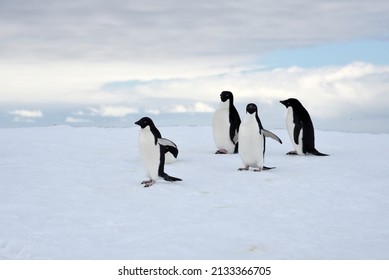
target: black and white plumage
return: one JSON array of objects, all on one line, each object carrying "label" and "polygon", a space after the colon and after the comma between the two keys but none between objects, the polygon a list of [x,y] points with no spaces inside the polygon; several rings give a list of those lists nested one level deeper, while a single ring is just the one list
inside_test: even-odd
[{"label": "black and white plumage", "polygon": [[173,163],[177,160],[178,154],[178,148],[176,144],[172,141],[166,138],[161,138],[163,137],[159,138],[158,139],[158,143],[166,148],[165,160],[165,164],[168,164]]},{"label": "black and white plumage", "polygon": [[296,150],[286,153],[289,155],[305,155],[310,154],[320,156],[328,156],[327,154],[323,154],[316,150],[315,145],[314,127],[312,121],[308,112],[303,106],[300,101],[294,98],[290,98],[286,100],[280,101],[288,110],[286,118],[286,124],[287,130],[291,140],[293,146]]},{"label": "black and white plumage", "polygon": [[249,170],[250,167],[257,168],[253,170],[256,171],[266,170],[272,168],[264,166],[264,156],[266,148],[266,137],[269,137],[277,141],[282,144],[282,141],[276,135],[269,131],[264,129],[259,118],[258,113],[257,106],[253,103],[251,103],[246,106],[246,114],[244,119],[240,126],[239,137],[239,154],[244,166],[243,168],[239,168],[239,170]]},{"label": "black and white plumage", "polygon": [[161,138],[161,134],[154,124],[152,120],[148,117],[144,117],[134,123],[141,127],[139,134],[139,149],[140,157],[145,169],[146,174],[149,179],[142,182],[144,185],[144,187],[148,187],[154,184],[158,177],[162,177],[164,180],[172,182],[175,181],[182,181],[182,179],[170,176],[164,172],[165,158],[166,153],[170,153],[177,158],[178,152],[177,146],[171,141],[165,138]]},{"label": "black and white plumage", "polygon": [[212,125],[213,135],[214,141],[217,148],[216,154],[226,154],[237,153],[238,149],[238,138],[239,128],[241,121],[239,114],[237,110],[234,105],[234,99],[233,94],[229,91],[223,91],[220,95],[220,101],[219,106],[216,110],[213,115]]}]

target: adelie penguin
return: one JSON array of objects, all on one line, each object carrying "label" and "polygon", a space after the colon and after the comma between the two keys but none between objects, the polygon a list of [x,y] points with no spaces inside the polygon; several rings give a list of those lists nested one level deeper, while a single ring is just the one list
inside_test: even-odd
[{"label": "adelie penguin", "polygon": [[314,129],[312,121],[308,112],[298,100],[294,98],[290,98],[286,100],[280,101],[288,110],[286,118],[286,126],[292,143],[295,150],[287,153],[289,155],[305,155],[310,154],[318,156],[328,156],[328,154],[323,154],[316,150],[315,145]]},{"label": "adelie penguin", "polygon": [[175,181],[182,181],[182,179],[170,176],[164,172],[165,160],[165,155],[168,153],[172,153],[175,158],[176,158],[178,154],[178,150],[176,145],[171,141],[167,139],[161,137],[161,134],[154,124],[152,120],[148,117],[144,117],[134,123],[141,127],[139,134],[139,149],[140,157],[145,169],[146,174],[149,179],[142,182],[144,185],[144,187],[148,187],[154,184],[158,177],[162,177],[164,180],[172,182]]},{"label": "adelie penguin", "polygon": [[266,137],[269,137],[277,141],[282,144],[282,142],[276,135],[269,131],[264,129],[259,118],[258,114],[257,105],[251,103],[246,106],[246,114],[244,119],[240,126],[239,139],[239,154],[244,165],[244,167],[239,169],[239,171],[245,170],[249,170],[250,167],[255,168],[254,171],[258,171],[271,169],[275,167],[268,167],[264,166],[264,157],[266,146]]},{"label": "adelie penguin", "polygon": [[216,154],[229,154],[238,152],[238,139],[239,127],[241,123],[241,120],[238,112],[234,105],[234,99],[233,94],[229,91],[223,91],[220,95],[220,100],[219,106],[216,110],[213,115],[212,128],[214,141],[217,148]]}]

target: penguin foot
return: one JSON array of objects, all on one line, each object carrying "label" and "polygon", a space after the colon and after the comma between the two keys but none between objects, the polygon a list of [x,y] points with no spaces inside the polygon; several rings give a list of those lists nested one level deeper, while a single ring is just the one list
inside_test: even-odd
[{"label": "penguin foot", "polygon": [[151,183],[154,181],[151,179],[149,180],[145,180],[140,183],[142,184],[146,184]]},{"label": "penguin foot", "polygon": [[253,170],[254,172],[258,172],[263,171],[274,169],[276,167],[270,167],[264,166],[261,168],[262,167]]},{"label": "penguin foot", "polygon": [[218,150],[214,153],[217,154],[228,154],[228,151],[224,149],[219,149],[221,150]]},{"label": "penguin foot", "polygon": [[148,187],[152,186],[155,182],[155,180],[152,179],[143,181],[142,182],[141,184],[145,186],[143,187]]},{"label": "penguin foot", "polygon": [[291,151],[286,154],[287,155],[298,155],[297,151]]},{"label": "penguin foot", "polygon": [[247,167],[237,169],[239,170],[237,171],[248,171],[249,169],[248,165]]}]

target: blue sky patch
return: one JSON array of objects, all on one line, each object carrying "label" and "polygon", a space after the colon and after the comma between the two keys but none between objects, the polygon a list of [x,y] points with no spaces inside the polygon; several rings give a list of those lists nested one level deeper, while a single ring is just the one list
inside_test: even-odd
[{"label": "blue sky patch", "polygon": [[270,68],[286,67],[297,66],[306,68],[319,67],[333,65],[342,65],[351,63],[357,61],[361,61],[378,65],[389,64],[389,41],[351,41],[349,42],[343,42],[331,43],[310,47],[291,49],[276,50],[270,53],[259,60],[259,64],[264,65]]}]

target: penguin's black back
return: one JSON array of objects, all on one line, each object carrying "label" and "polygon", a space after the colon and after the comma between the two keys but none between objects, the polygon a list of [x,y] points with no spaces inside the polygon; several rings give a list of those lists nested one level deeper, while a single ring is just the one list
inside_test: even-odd
[{"label": "penguin's black back", "polygon": [[234,98],[232,92],[228,91],[223,91],[220,96],[221,96],[221,100],[224,102],[229,99],[230,100],[229,107],[229,116],[230,130],[229,132],[231,141],[234,142],[235,135],[238,131],[239,133],[239,129],[241,122],[241,120],[238,112],[235,106],[234,105]]},{"label": "penguin's black back", "polygon": [[297,144],[299,134],[301,129],[303,130],[303,152],[305,153],[315,149],[315,144],[314,127],[310,116],[308,112],[296,98],[292,106],[293,110],[293,116],[295,124],[294,138]]},{"label": "penguin's black back", "polygon": [[230,136],[231,140],[233,140],[235,136],[235,131],[239,132],[239,128],[241,123],[241,120],[239,114],[237,110],[231,100],[230,105],[229,113],[230,129]]}]

